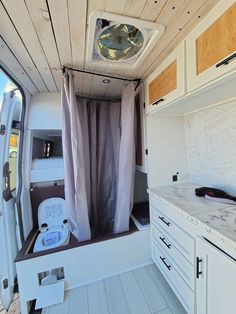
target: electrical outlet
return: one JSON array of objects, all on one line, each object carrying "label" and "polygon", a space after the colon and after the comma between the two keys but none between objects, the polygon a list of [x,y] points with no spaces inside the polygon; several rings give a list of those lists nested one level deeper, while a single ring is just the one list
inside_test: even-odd
[{"label": "electrical outlet", "polygon": [[174,182],[178,181],[178,175],[173,175],[172,178],[173,183]]}]

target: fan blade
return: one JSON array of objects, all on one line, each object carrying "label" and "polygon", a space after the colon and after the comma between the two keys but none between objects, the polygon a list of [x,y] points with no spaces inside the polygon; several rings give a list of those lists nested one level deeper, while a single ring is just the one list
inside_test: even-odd
[{"label": "fan blade", "polygon": [[112,37],[111,31],[110,33],[103,33],[100,35],[98,40],[105,40]]}]

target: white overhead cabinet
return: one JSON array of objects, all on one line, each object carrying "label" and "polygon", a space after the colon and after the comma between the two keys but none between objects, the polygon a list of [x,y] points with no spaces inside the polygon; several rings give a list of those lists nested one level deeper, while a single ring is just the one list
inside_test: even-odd
[{"label": "white overhead cabinet", "polygon": [[197,256],[197,266],[196,275],[197,279],[196,284],[197,294],[196,292],[197,300],[197,314],[212,314],[210,313],[219,314],[226,313],[231,314],[235,313],[236,305],[235,291],[236,273],[236,261],[228,255],[206,240],[200,238],[197,242],[197,248],[196,252]]},{"label": "white overhead cabinet", "polygon": [[145,83],[146,95],[146,113],[149,113],[161,106],[164,106],[174,100],[184,95],[185,91],[185,45],[183,41],[167,58],[152,74]]},{"label": "white overhead cabinet", "polygon": [[234,0],[227,0],[223,1],[220,1],[189,35],[186,40],[187,72],[187,86],[189,92],[199,87],[207,84],[228,73],[236,70],[236,4]]}]

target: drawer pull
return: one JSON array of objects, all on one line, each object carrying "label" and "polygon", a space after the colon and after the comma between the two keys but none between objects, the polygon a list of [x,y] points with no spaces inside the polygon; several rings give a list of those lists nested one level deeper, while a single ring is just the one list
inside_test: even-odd
[{"label": "drawer pull", "polygon": [[167,247],[169,250],[171,248],[171,244],[169,244],[166,242],[164,237],[159,237],[160,239]]},{"label": "drawer pull", "polygon": [[198,280],[199,278],[202,273],[202,271],[200,271],[200,263],[202,262],[202,258],[201,260],[198,256],[196,262],[196,276]]},{"label": "drawer pull", "polygon": [[158,100],[151,105],[157,105],[159,103],[164,101],[166,99],[162,98]]},{"label": "drawer pull", "polygon": [[234,53],[230,56],[226,58],[220,62],[216,64],[216,68],[217,68],[223,65],[228,65],[231,60],[235,58],[236,58],[236,52]]},{"label": "drawer pull", "polygon": [[168,226],[170,226],[170,222],[166,221],[164,217],[159,216],[158,218],[164,223]]},{"label": "drawer pull", "polygon": [[162,261],[168,270],[171,270],[171,265],[168,265],[165,260],[165,258],[160,256],[161,261]]}]

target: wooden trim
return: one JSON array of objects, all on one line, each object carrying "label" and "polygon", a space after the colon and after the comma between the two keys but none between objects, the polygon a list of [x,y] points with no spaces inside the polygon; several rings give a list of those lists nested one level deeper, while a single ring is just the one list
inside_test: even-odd
[{"label": "wooden trim", "polygon": [[19,262],[33,258],[55,253],[74,248],[92,244],[117,238],[129,235],[133,233],[138,231],[138,229],[131,219],[130,222],[130,228],[128,231],[120,233],[115,234],[111,234],[100,236],[90,240],[81,242],[78,242],[76,238],[71,234],[69,244],[55,248],[47,250],[37,252],[33,252],[33,248],[38,234],[39,233],[38,229],[33,229],[30,233],[26,241],[23,245],[21,249],[16,257],[15,262]]},{"label": "wooden trim", "polygon": [[168,94],[177,88],[177,60],[174,60],[170,65],[166,67],[166,69],[161,72],[148,86],[149,90],[149,104],[150,104]]},{"label": "wooden trim", "polygon": [[135,105],[137,117],[137,122],[136,141],[136,165],[141,166],[143,165],[143,156],[142,152],[143,148],[142,137],[142,132],[141,117],[140,98],[140,94],[138,93],[135,97]]},{"label": "wooden trim", "polygon": [[196,40],[196,58],[197,74],[201,73],[229,55],[236,51],[236,2],[223,14],[204,32]]}]

